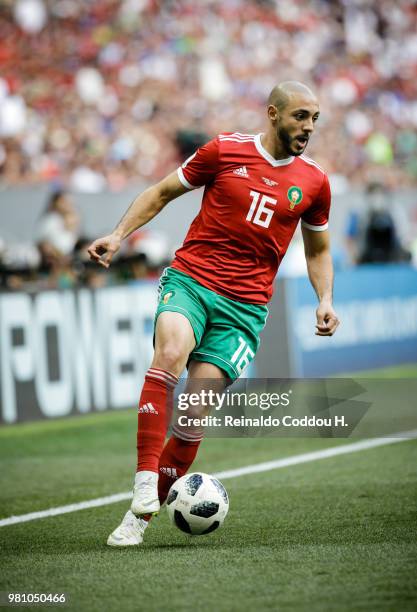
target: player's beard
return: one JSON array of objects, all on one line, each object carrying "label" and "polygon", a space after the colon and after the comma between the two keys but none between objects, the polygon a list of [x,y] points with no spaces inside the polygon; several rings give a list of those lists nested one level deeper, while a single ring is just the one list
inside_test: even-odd
[{"label": "player's beard", "polygon": [[292,147],[292,143],[296,139],[291,137],[288,131],[283,126],[279,126],[277,135],[279,140],[281,141],[286,152],[290,156],[297,156],[301,155],[304,151],[305,147],[300,151],[296,150]]}]

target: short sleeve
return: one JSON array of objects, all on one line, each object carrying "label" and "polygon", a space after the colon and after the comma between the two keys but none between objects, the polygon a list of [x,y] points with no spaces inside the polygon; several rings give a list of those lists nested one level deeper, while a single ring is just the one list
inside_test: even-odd
[{"label": "short sleeve", "polygon": [[201,147],[180,166],[177,171],[179,179],[184,186],[189,189],[195,189],[212,181],[218,170],[219,148],[219,142],[217,137]]},{"label": "short sleeve", "polygon": [[331,199],[331,193],[329,181],[327,175],[324,175],[322,186],[317,197],[311,205],[302,216],[302,226],[314,231],[323,231],[328,229],[328,224]]}]

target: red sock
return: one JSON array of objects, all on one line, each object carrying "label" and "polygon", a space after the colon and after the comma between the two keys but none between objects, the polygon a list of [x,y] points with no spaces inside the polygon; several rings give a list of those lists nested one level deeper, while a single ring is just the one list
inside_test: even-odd
[{"label": "red sock", "polygon": [[178,381],[177,377],[165,370],[150,367],[145,376],[145,380],[139,402],[138,415],[137,448],[137,471],[148,470],[158,473],[158,466],[171,416],[173,403],[173,390]]},{"label": "red sock", "polygon": [[159,465],[158,493],[161,505],[165,500],[171,486],[176,479],[182,476],[186,473],[193,462],[197,453],[201,440],[186,440],[178,438],[172,435],[165,446],[160,458]]}]

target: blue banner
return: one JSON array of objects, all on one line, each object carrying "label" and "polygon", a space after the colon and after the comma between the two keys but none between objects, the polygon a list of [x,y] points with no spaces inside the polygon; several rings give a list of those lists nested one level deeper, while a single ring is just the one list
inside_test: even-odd
[{"label": "blue banner", "polygon": [[338,272],[335,281],[335,309],[342,323],[333,337],[315,336],[317,298],[307,278],[288,279],[287,287],[287,305],[292,367],[295,376],[326,376],[334,373],[353,372],[409,362],[417,361],[417,270],[408,265],[369,265]]}]

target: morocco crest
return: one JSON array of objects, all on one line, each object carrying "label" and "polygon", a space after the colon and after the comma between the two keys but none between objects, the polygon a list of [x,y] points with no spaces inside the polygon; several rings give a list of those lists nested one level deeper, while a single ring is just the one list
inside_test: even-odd
[{"label": "morocco crest", "polygon": [[300,188],[296,186],[291,186],[288,191],[287,194],[288,199],[290,204],[290,209],[292,210],[294,209],[296,205],[300,204],[303,198],[303,194],[301,188]]}]

